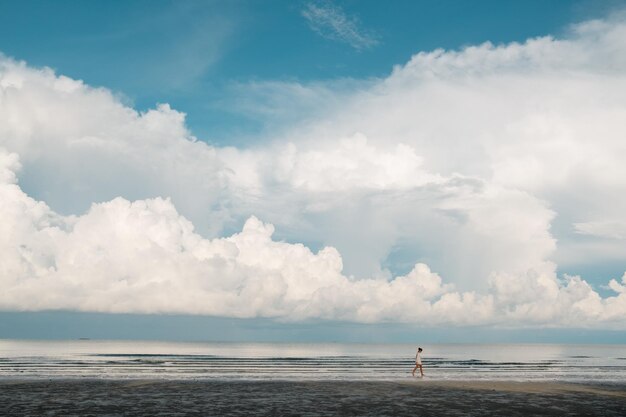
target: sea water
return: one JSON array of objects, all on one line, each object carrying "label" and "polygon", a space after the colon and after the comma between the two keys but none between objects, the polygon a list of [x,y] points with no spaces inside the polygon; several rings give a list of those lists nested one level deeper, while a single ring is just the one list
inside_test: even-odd
[{"label": "sea water", "polygon": [[[410,378],[417,346],[398,344],[284,343],[198,343],[145,341],[115,341],[93,340],[51,341],[0,340],[0,379],[42,378],[162,379],[281,380],[394,380]],[[422,356],[426,378],[437,380],[496,380],[529,381],[613,382],[626,382],[626,345],[510,344],[424,344]]]}]

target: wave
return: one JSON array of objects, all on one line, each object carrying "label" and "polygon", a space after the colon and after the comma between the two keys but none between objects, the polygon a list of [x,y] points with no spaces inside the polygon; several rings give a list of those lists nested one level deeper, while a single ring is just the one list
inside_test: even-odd
[{"label": "wave", "polygon": [[[126,379],[130,378],[149,379],[284,379],[293,380],[322,379],[393,380],[410,378],[415,358],[406,352],[413,348],[405,346],[329,345],[322,346],[267,344],[234,344],[226,346],[215,344],[152,344],[147,342],[121,343],[82,341],[78,344],[45,342],[13,342],[3,348],[0,340],[0,378],[71,378]],[[626,380],[626,359],[616,354],[621,347],[610,350],[598,348],[593,355],[572,354],[565,347],[551,348],[543,346],[521,349],[510,355],[511,347],[492,346],[488,347],[446,346],[438,348],[438,354],[423,357],[425,372],[430,379],[474,379],[591,381],[609,382]],[[436,347],[430,349],[437,353]]]}]

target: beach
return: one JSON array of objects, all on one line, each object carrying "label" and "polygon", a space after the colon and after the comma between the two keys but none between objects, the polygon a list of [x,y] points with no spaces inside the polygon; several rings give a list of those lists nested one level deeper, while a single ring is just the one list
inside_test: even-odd
[{"label": "beach", "polygon": [[626,383],[600,384],[587,384],[544,382],[480,381],[431,381],[424,379],[389,381],[236,381],[112,380],[78,379],[52,380],[0,380],[0,416],[264,416],[328,416],[335,415],[358,416],[527,416],[531,415],[552,416],[626,416]]},{"label": "beach", "polygon": [[626,365],[623,345],[467,345],[451,344],[429,345],[424,359],[426,378],[411,378],[413,346],[400,344],[280,343],[239,343],[136,341],[36,341],[0,340],[0,416],[344,416],[569,416],[626,416]]}]

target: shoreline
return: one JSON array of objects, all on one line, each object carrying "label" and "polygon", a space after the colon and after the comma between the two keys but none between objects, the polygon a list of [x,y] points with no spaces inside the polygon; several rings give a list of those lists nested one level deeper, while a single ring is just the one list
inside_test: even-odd
[{"label": "shoreline", "polygon": [[612,384],[594,383],[490,381],[439,381],[417,380],[375,381],[303,381],[169,380],[142,379],[128,380],[93,379],[57,379],[47,380],[25,379],[0,379],[0,404],[7,404],[0,416],[19,415],[27,416],[50,415],[54,416],[109,415],[165,416],[172,415],[362,415],[370,416],[397,415],[510,415],[515,416],[540,415],[551,416],[574,415],[626,416],[626,382]]},{"label": "shoreline", "polygon": [[100,378],[88,376],[83,377],[65,376],[42,377],[36,376],[0,376],[0,386],[25,383],[51,382],[66,383],[80,382],[93,383],[140,383],[144,384],[173,383],[195,383],[199,384],[224,383],[257,383],[261,384],[284,383],[363,383],[384,384],[388,383],[397,384],[420,385],[442,388],[471,389],[491,389],[496,388],[506,390],[513,390],[523,392],[538,392],[545,388],[558,388],[566,390],[577,389],[574,387],[622,387],[626,396],[626,381],[603,380],[589,381],[547,380],[488,379],[476,379],[464,378],[452,379],[410,378],[355,379],[317,378],[313,379],[277,378],[267,379],[249,378],[170,378],[130,377],[126,378],[104,377]]}]

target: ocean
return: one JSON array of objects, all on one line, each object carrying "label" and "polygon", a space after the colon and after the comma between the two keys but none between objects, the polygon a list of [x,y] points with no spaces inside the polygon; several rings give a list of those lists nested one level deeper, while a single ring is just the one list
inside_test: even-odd
[{"label": "ocean", "polygon": [[[399,380],[410,378],[417,346],[402,344],[290,343],[242,343],[79,340],[45,341],[0,339],[0,379],[153,379],[176,380],[358,380],[362,381]],[[596,382],[601,383],[626,382],[626,345],[510,344],[424,344],[422,356],[426,378],[436,380],[486,380]]]}]

